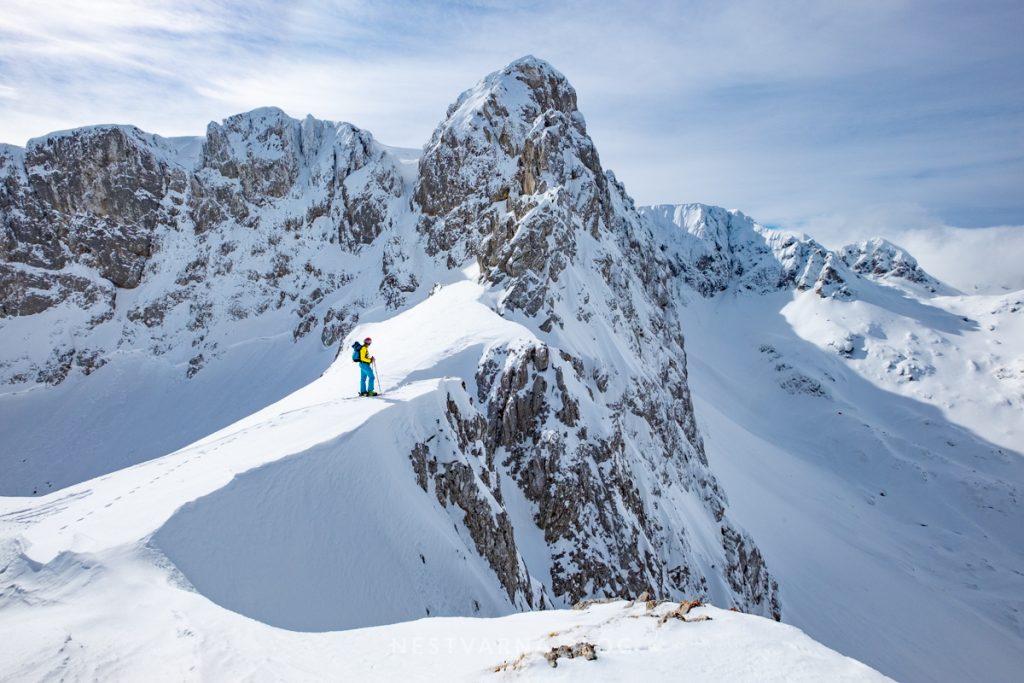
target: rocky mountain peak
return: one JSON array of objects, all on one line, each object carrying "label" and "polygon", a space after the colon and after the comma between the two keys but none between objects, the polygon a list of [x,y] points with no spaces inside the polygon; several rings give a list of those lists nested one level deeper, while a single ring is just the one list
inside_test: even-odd
[{"label": "rocky mountain peak", "polygon": [[38,199],[63,215],[86,214],[94,216],[127,215],[140,220],[151,219],[146,222],[151,228],[155,203],[168,190],[168,163],[158,137],[146,134],[132,126],[98,126],[77,131],[71,131],[32,140],[26,148],[25,162],[31,189]]},{"label": "rocky mountain peak", "polygon": [[848,245],[838,251],[842,261],[854,271],[877,280],[898,284],[902,283],[911,286],[924,293],[939,294],[953,294],[955,290],[941,282],[921,268],[916,259],[904,249],[885,239],[878,237]]},{"label": "rocky mountain peak", "polygon": [[[710,472],[696,425],[685,373],[685,351],[676,309],[666,292],[671,270],[658,254],[652,231],[636,211],[623,186],[605,172],[565,77],[538,59],[524,58],[484,78],[451,106],[421,157],[415,198],[420,211],[417,230],[424,238],[426,251],[454,269],[475,258],[483,281],[499,290],[497,309],[506,317],[528,320],[548,340],[544,346],[495,349],[481,360],[476,379],[487,444],[498,453],[511,478],[538,507],[537,521],[550,545],[564,549],[553,555],[552,586],[556,595],[582,597],[599,585],[607,592],[650,589],[665,594],[709,590],[708,579],[686,573],[674,558],[693,554],[696,540],[680,534],[666,534],[682,500],[650,507],[634,482],[657,476],[700,500],[720,534],[718,547],[707,550],[736,571],[734,579],[716,589],[743,596],[742,601],[769,615],[777,608],[776,586],[759,560],[740,568],[754,544],[724,518],[724,496]],[[601,416],[581,426],[580,415]],[[618,520],[613,526],[602,522],[610,513]]]},{"label": "rocky mountain peak", "polygon": [[267,197],[280,198],[291,189],[298,177],[302,158],[301,124],[274,106],[232,116],[219,123],[211,122],[208,127],[202,154],[202,165],[229,179],[236,179],[240,182],[245,199],[261,204]]},{"label": "rocky mountain peak", "polygon": [[525,56],[512,62],[504,68],[488,75],[471,88],[463,92],[449,108],[446,114],[446,123],[453,127],[467,127],[471,129],[496,116],[504,117],[524,123],[531,123],[540,114],[549,110],[571,115],[577,112],[576,92],[564,75],[546,62],[531,56]]},{"label": "rocky mountain peak", "polygon": [[608,183],[581,114],[576,109],[575,91],[560,73],[541,60],[527,56],[489,75],[459,97],[434,133],[421,158],[415,198],[423,214],[418,231],[426,235],[428,254],[444,253],[450,267],[476,256],[484,277],[496,281],[509,278],[534,292],[528,303],[515,294],[508,302],[534,316],[542,306],[544,283],[555,279],[573,253],[577,227],[594,232],[610,221]]},{"label": "rocky mountain peak", "polygon": [[183,191],[186,179],[184,171],[174,163],[175,151],[163,138],[143,132],[134,126],[104,125],[54,133],[30,140],[21,155],[5,155],[5,188],[0,200],[0,221],[4,235],[5,259],[51,270],[62,268],[68,261],[78,261],[98,270],[101,275],[120,288],[138,287],[157,227],[170,219],[164,199],[169,193]]},{"label": "rocky mountain peak", "polygon": [[[537,106],[537,111],[532,112],[524,110],[527,117],[543,111],[553,110],[568,114],[572,114],[577,111],[577,100],[575,90],[564,75],[547,62],[528,55],[512,62],[490,79],[498,96],[510,103],[526,107],[531,102]],[[528,101],[524,103],[520,89],[525,88]]]},{"label": "rocky mountain peak", "polygon": [[639,211],[655,230],[675,274],[703,296],[712,296],[725,291],[764,293],[781,289],[810,290],[823,297],[848,298],[857,296],[857,281],[863,277],[913,289],[919,294],[951,294],[955,291],[923,270],[912,256],[900,247],[882,238],[874,238],[833,251],[804,234],[766,227],[737,211],[699,204],[640,206]]}]

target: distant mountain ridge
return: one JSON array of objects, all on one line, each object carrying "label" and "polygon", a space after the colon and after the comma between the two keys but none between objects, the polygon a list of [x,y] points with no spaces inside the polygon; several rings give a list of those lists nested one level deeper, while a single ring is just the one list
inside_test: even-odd
[{"label": "distant mountain ridge", "polygon": [[690,286],[704,296],[711,296],[730,289],[758,293],[790,288],[813,291],[821,296],[853,297],[860,275],[900,286],[916,286],[926,293],[952,294],[956,291],[925,272],[910,254],[887,240],[877,238],[846,246],[836,252],[828,249],[806,235],[762,226],[740,212],[700,204],[641,206],[639,212],[658,227],[676,270]]}]

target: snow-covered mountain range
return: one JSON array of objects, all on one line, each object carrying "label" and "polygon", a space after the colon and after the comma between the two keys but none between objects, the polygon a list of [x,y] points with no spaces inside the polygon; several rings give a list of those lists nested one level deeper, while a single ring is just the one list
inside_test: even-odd
[{"label": "snow-covered mountain range", "polygon": [[[0,670],[30,677],[140,674],[144,652],[156,646],[170,661],[211,660],[210,647],[258,629],[253,641],[283,648],[282,631],[322,632],[441,616],[492,616],[569,606],[585,598],[650,595],[665,600],[695,599],[795,624],[820,641],[900,679],[1008,678],[1024,659],[1024,520],[1019,501],[1024,478],[1024,293],[968,297],[937,280],[897,245],[878,239],[832,251],[803,235],[763,227],[741,213],[697,204],[637,207],[620,181],[602,166],[569,82],[549,64],[528,56],[486,77],[452,104],[422,151],[390,148],[356,127],[260,109],[209,126],[205,137],[165,139],[125,125],[63,131],[0,150],[0,503],[0,624],[18,645],[19,660]],[[359,400],[348,345],[369,334],[380,363],[384,397]],[[97,603],[110,600],[150,605],[151,615],[125,614],[123,641],[90,624]],[[288,639],[329,671],[322,638]],[[243,663],[210,670],[230,678],[248,671]]]}]

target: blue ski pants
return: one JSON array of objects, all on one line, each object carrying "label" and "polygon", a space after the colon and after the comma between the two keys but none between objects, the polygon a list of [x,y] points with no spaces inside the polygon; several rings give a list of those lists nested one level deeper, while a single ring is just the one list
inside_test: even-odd
[{"label": "blue ski pants", "polygon": [[360,365],[361,374],[360,379],[360,393],[365,393],[369,391],[374,391],[374,383],[375,379],[372,367],[370,363],[361,362]]}]

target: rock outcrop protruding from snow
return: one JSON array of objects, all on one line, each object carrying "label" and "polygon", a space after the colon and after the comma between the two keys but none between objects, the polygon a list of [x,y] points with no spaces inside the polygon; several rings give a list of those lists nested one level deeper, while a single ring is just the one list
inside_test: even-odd
[{"label": "rock outcrop protruding from snow", "polygon": [[99,126],[55,134],[30,141],[23,154],[5,153],[4,166],[9,166],[6,191],[0,199],[4,234],[4,259],[52,270],[60,269],[72,261],[92,268],[119,288],[137,288],[152,250],[157,227],[172,222],[176,211],[171,195],[176,195],[179,205],[186,178],[184,172],[170,162],[173,152],[157,137],[128,126]]},{"label": "rock outcrop protruding from snow", "polygon": [[469,398],[464,392],[448,393],[446,418],[448,438],[436,439],[436,434],[414,445],[409,457],[416,475],[417,482],[424,491],[435,495],[440,505],[452,512],[456,508],[462,512],[460,521],[465,525],[480,555],[487,560],[508,596],[510,603],[523,608],[543,608],[549,605],[550,597],[546,600],[542,590],[535,595],[530,576],[516,544],[515,533],[508,514],[504,509],[500,476],[495,469],[493,459],[485,456],[486,422],[471,406]]},{"label": "rock outcrop protruding from snow", "polygon": [[576,109],[576,93],[563,75],[544,62],[528,56],[491,75],[460,96],[449,108],[446,118],[435,131],[421,158],[416,200],[422,211],[418,230],[425,235],[428,254],[444,253],[448,265],[462,264],[467,258],[476,257],[486,278],[495,282],[507,282],[504,304],[534,317],[542,310],[552,313],[550,288],[577,249],[577,230],[586,230],[595,236],[608,215],[607,183],[581,114]]},{"label": "rock outcrop protruding from snow", "polygon": [[955,291],[922,269],[915,258],[903,249],[889,241],[881,238],[874,238],[844,247],[838,252],[844,263],[858,273],[883,282],[913,286],[919,291],[935,294],[950,294]]}]

